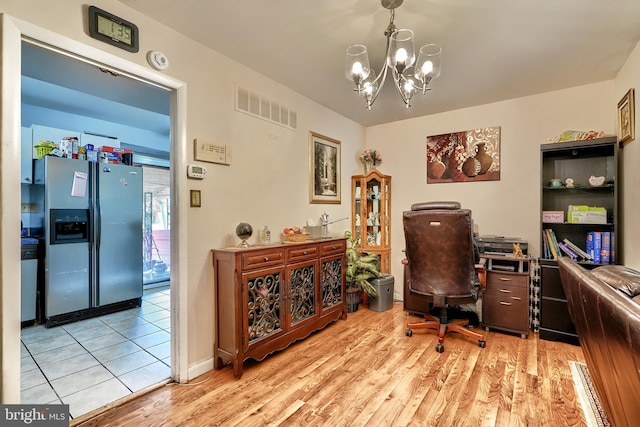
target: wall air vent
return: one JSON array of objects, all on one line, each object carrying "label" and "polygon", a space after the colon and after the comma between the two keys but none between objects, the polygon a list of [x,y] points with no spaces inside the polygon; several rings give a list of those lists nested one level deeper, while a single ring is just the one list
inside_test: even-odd
[{"label": "wall air vent", "polygon": [[257,93],[249,90],[240,86],[236,85],[236,89],[235,110],[268,121],[293,130],[297,130],[297,113],[288,107],[283,105],[279,102]]}]

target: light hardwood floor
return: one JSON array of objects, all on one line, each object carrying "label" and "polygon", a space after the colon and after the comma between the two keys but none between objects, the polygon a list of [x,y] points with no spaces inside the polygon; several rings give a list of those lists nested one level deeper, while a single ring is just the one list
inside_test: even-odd
[{"label": "light hardwood floor", "polygon": [[530,334],[528,339],[493,331],[486,334],[486,348],[480,349],[474,340],[455,334],[446,335],[444,353],[440,354],[434,350],[437,339],[434,331],[416,331],[411,338],[404,335],[406,321],[417,319],[406,315],[400,302],[395,302],[392,309],[384,312],[374,312],[363,306],[356,312],[282,351],[269,356],[261,362],[245,361],[244,376],[239,380],[234,379],[230,365],[192,380],[193,385],[168,384],[125,404],[93,417],[75,421],[85,426],[372,426],[585,426],[568,364],[569,360],[585,362],[581,347],[537,339],[537,334]]}]

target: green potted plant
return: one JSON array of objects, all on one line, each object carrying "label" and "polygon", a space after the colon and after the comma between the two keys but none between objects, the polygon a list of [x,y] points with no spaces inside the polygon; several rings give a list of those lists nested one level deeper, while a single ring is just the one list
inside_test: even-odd
[{"label": "green potted plant", "polygon": [[348,244],[346,251],[346,269],[345,273],[347,290],[347,296],[348,312],[355,312],[358,308],[360,298],[360,294],[363,290],[369,297],[374,298],[378,297],[378,293],[375,287],[369,281],[383,276],[379,269],[380,262],[378,254],[369,254],[362,251],[359,237],[354,237],[350,231],[346,231],[345,234]]}]

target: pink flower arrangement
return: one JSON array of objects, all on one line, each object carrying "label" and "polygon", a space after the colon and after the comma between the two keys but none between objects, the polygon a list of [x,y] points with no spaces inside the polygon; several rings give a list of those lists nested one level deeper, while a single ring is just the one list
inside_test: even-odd
[{"label": "pink flower arrangement", "polygon": [[361,156],[361,159],[364,163],[371,162],[374,164],[379,163],[382,161],[382,157],[381,157],[380,153],[375,150],[371,149],[366,149]]}]

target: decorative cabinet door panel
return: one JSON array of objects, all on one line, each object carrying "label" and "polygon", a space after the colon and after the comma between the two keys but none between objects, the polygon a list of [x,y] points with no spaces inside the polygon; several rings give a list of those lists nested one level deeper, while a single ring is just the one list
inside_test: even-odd
[{"label": "decorative cabinet door panel", "polygon": [[293,265],[287,267],[287,280],[288,292],[287,303],[288,325],[293,328],[307,320],[313,319],[317,313],[317,260]]},{"label": "decorative cabinet door panel", "polygon": [[344,300],[343,289],[343,257],[339,256],[334,258],[325,258],[321,259],[321,267],[320,278],[322,302],[322,311],[325,312],[335,306],[342,305]]},{"label": "decorative cabinet door panel", "polygon": [[248,350],[284,332],[283,290],[284,270],[283,266],[270,269],[260,270],[242,275],[243,287],[246,292],[243,298],[247,313],[243,327],[243,347]]}]

